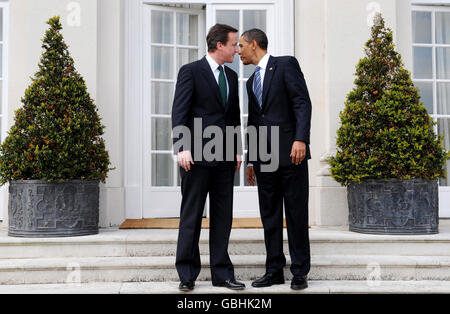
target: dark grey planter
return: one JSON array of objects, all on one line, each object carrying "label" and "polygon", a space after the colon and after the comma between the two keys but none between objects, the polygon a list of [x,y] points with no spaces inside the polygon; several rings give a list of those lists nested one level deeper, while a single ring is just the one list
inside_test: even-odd
[{"label": "dark grey planter", "polygon": [[15,237],[45,238],[52,237],[67,237],[91,235],[98,233],[99,210],[99,181],[86,181],[78,180],[62,183],[51,183],[35,180],[27,181],[13,181],[9,182],[9,230],[8,235]]},{"label": "dark grey planter", "polygon": [[439,215],[438,182],[437,180],[432,181],[420,179],[405,180],[395,179],[387,180],[369,180],[359,184],[350,184],[347,191],[348,195],[349,219],[350,231],[373,234],[438,234]]}]

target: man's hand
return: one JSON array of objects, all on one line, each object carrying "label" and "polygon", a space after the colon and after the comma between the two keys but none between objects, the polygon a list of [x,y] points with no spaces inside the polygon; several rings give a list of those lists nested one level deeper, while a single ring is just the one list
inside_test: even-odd
[{"label": "man's hand", "polygon": [[191,153],[190,151],[184,151],[178,153],[178,164],[187,172],[189,172],[191,169],[191,164],[194,165],[194,164]]},{"label": "man's hand", "polygon": [[290,157],[292,158],[292,163],[296,165],[298,165],[305,159],[306,155],[306,143],[301,141],[295,141],[293,144],[293,145]]},{"label": "man's hand", "polygon": [[248,169],[247,170],[246,175],[247,181],[251,187],[255,185],[255,173],[253,165],[246,168]]},{"label": "man's hand", "polygon": [[236,155],[237,164],[236,168],[235,173],[238,173],[240,170],[242,163],[242,159],[241,155]]}]

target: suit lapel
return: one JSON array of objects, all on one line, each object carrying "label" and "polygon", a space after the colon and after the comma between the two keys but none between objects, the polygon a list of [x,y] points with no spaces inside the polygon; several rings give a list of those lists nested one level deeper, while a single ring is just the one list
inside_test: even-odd
[{"label": "suit lapel", "polygon": [[270,89],[273,76],[276,66],[274,57],[270,56],[265,73],[263,88],[263,95],[262,102],[263,100],[263,105],[262,109],[264,110],[266,106],[267,99],[268,93]]},{"label": "suit lapel", "polygon": [[211,89],[215,95],[217,99],[217,103],[223,111],[225,109],[224,108],[222,104],[222,100],[219,87],[209,64],[205,56],[201,61],[202,68],[202,72]]}]

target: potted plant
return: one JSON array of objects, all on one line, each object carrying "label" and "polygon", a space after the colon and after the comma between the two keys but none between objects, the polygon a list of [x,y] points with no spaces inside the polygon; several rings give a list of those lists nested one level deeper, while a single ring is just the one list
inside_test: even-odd
[{"label": "potted plant", "polygon": [[15,112],[15,122],[0,148],[0,185],[9,184],[9,235],[21,237],[54,237],[87,235],[98,233],[99,207],[99,182],[105,182],[110,163],[109,156],[102,138],[104,127],[100,122],[96,107],[87,90],[84,80],[75,69],[73,60],[63,39],[60,17],[53,17],[46,22],[50,27],[46,32],[42,42],[43,53],[39,65],[39,69],[22,99],[23,107]]},{"label": "potted plant", "polygon": [[360,60],[356,72],[355,88],[348,94],[344,110],[340,113],[341,126],[337,133],[337,154],[328,159],[332,177],[338,182],[347,187],[350,230],[363,233],[392,234],[429,234],[438,233],[438,178],[446,177],[444,166],[450,155],[442,146],[442,137],[437,135],[434,129],[435,125],[422,103],[417,89],[412,82],[410,73],[404,67],[400,56],[395,50],[392,31],[386,27],[381,14],[376,14],[371,32],[371,38],[366,44],[366,57]]}]

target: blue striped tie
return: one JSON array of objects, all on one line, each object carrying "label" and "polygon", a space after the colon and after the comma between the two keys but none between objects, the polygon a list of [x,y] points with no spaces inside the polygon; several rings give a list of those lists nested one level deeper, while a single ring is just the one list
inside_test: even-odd
[{"label": "blue striped tie", "polygon": [[255,70],[255,74],[253,90],[256,97],[258,101],[260,108],[262,108],[262,88],[261,75],[260,73],[261,67],[257,66]]}]

